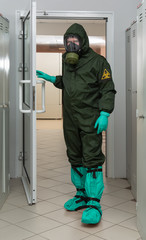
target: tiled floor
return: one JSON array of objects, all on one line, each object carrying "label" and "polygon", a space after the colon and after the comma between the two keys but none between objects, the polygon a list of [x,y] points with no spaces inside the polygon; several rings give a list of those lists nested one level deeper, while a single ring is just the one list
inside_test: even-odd
[{"label": "tiled floor", "polygon": [[28,206],[20,178],[11,180],[11,192],[6,202],[0,212],[0,239],[9,240],[20,240],[24,239],[33,240],[43,240],[47,239],[52,240],[57,240],[61,239],[66,240],[78,240],[82,239],[87,240],[139,240],[141,239],[136,226],[136,217],[135,202],[133,201],[133,197],[129,189],[128,190],[129,185],[127,181],[123,179],[108,179],[104,177],[105,188],[102,200],[103,214],[101,222],[95,226],[88,226],[81,223],[81,219],[82,211],[74,212],[67,212],[63,207],[64,202],[75,194],[75,189],[70,180],[70,165],[68,164],[66,154],[61,123],[58,128],[53,125],[53,129],[50,129],[50,123],[46,129],[37,125],[38,131],[37,129],[38,153],[38,159],[37,163],[38,167],[38,172],[37,176],[38,182],[38,203],[32,206]]}]

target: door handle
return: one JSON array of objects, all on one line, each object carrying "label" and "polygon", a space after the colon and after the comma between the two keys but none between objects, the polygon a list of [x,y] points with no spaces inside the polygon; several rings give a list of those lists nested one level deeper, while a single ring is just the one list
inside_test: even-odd
[{"label": "door handle", "polygon": [[37,84],[41,84],[42,86],[41,90],[42,88],[42,109],[40,110],[36,110],[36,113],[44,113],[46,111],[45,106],[45,86],[46,82],[43,80],[37,80]]},{"label": "door handle", "polygon": [[9,105],[7,104],[3,104],[3,107],[4,109],[9,107]]},{"label": "door handle", "polygon": [[144,114],[139,115],[139,111],[140,110],[136,109],[136,118],[143,119],[145,119],[146,117],[146,116],[142,115]]},{"label": "door handle", "polygon": [[24,110],[23,107],[23,84],[29,84],[32,82],[29,80],[21,80],[19,83],[19,109],[21,113],[31,113],[31,109],[27,110]]},{"label": "door handle", "polygon": [[4,109],[9,107],[9,105],[7,104],[2,104],[1,106],[0,104],[0,108],[3,108]]},{"label": "door handle", "polygon": [[143,115],[141,115],[137,118],[144,119],[146,117]]}]

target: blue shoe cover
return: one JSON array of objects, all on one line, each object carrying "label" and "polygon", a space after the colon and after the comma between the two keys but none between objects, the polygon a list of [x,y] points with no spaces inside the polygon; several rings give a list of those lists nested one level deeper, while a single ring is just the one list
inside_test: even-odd
[{"label": "blue shoe cover", "polygon": [[104,188],[103,178],[102,167],[100,166],[97,168],[92,168],[87,170],[87,172],[85,184],[85,188],[88,199],[87,208],[83,213],[82,215],[82,219],[81,221],[86,224],[97,224],[101,220],[102,212],[100,202],[99,204]]},{"label": "blue shoe cover", "polygon": [[[102,215],[102,211],[100,205],[99,203],[98,210],[90,207],[83,211],[81,222],[85,224],[96,224],[100,222]],[[96,206],[97,208],[97,203]]]},{"label": "blue shoe cover", "polygon": [[86,206],[86,195],[84,189],[85,191],[85,183],[86,173],[86,168],[82,167],[72,167],[71,170],[71,178],[72,182],[75,186],[77,190],[76,196],[69,200],[64,204],[64,208],[67,210],[71,211],[75,211],[80,209],[84,207],[82,206]]},{"label": "blue shoe cover", "polygon": [[[64,208],[69,211],[76,211],[80,209],[81,209],[86,206],[86,201],[82,200],[83,201],[79,201],[82,199],[79,197],[73,197],[73,198],[69,200],[64,204]],[[77,195],[83,196],[85,199],[85,197],[84,193],[80,192],[79,194],[77,191]]]}]

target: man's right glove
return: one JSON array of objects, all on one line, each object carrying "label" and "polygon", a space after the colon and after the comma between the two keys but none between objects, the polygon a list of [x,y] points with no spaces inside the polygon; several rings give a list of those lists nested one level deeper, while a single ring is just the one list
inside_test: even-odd
[{"label": "man's right glove", "polygon": [[56,79],[56,77],[55,76],[51,76],[41,71],[37,70],[36,73],[36,74],[38,78],[42,78],[53,83],[55,83]]},{"label": "man's right glove", "polygon": [[111,115],[109,113],[102,111],[101,110],[99,118],[96,120],[94,128],[97,128],[97,134],[99,134],[103,131],[106,131],[108,124],[108,117]]}]

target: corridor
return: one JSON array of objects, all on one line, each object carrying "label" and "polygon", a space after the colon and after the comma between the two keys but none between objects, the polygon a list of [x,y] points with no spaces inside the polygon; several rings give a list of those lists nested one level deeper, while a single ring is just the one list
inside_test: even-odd
[{"label": "corridor", "polygon": [[38,155],[37,164],[37,179],[38,203],[32,206],[28,206],[20,178],[11,180],[10,194],[6,202],[0,212],[0,239],[9,240],[20,240],[24,239],[33,240],[57,240],[61,239],[66,240],[78,240],[82,239],[87,240],[139,240],[141,239],[136,226],[136,204],[130,191],[128,182],[124,179],[109,179],[104,177],[105,188],[101,204],[102,202],[103,216],[101,222],[95,226],[89,226],[82,224],[80,221],[83,209],[77,212],[67,212],[63,207],[64,203],[75,194],[75,189],[70,180],[70,166],[67,161],[66,152],[63,136],[62,121],[55,125],[48,124],[46,129],[45,123],[40,126],[38,121],[37,126],[37,157]]}]

